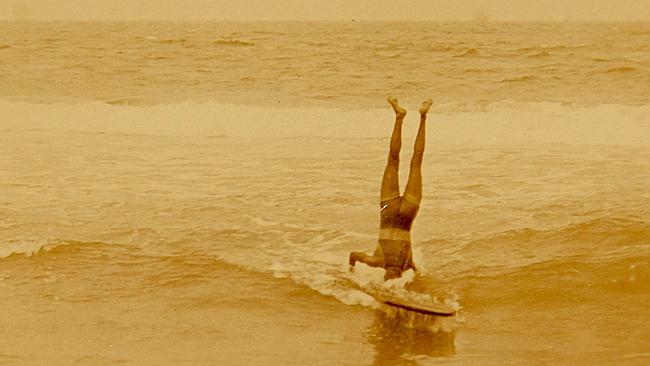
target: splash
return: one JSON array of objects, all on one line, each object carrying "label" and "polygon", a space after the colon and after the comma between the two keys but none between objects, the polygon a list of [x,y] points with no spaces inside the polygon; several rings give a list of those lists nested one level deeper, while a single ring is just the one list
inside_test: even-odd
[{"label": "splash", "polygon": [[67,245],[70,243],[57,240],[28,237],[24,237],[20,238],[15,238],[0,244],[0,258],[7,258],[14,255],[23,255],[30,257],[42,252],[51,250],[56,247],[63,245]]}]

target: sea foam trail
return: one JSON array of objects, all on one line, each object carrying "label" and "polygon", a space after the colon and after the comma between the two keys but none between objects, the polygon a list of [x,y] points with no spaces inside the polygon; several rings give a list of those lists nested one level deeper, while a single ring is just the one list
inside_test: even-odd
[{"label": "sea foam trail", "polygon": [[[186,103],[151,106],[117,106],[96,102],[77,104],[33,104],[22,102],[0,101],[0,129],[32,129],[52,131],[73,131],[95,133],[113,133],[182,136],[221,136],[251,138],[315,137],[332,138],[383,138],[388,135],[393,117],[389,108],[352,110],[320,108],[290,108],[231,105],[215,103]],[[501,102],[483,106],[434,105],[430,114],[428,134],[432,141],[456,144],[475,143],[485,145],[515,145],[535,143],[553,143],[634,146],[648,146],[650,139],[650,106],[601,105],[594,107],[576,107],[552,103],[527,103]],[[410,111],[405,128],[405,136],[415,135],[418,119],[416,106],[407,105]]]},{"label": "sea foam trail", "polygon": [[28,237],[22,237],[24,238],[13,239],[9,241],[0,242],[0,259],[9,257],[13,255],[24,255],[29,257],[37,254],[43,251],[47,251],[58,246],[71,244],[68,242],[40,238]]}]

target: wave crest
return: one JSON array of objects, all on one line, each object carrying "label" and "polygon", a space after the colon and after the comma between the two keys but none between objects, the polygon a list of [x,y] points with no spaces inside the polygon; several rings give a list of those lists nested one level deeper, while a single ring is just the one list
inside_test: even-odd
[{"label": "wave crest", "polygon": [[[600,262],[628,257],[634,257],[638,252],[638,248],[646,247],[650,255],[650,223],[643,221],[626,218],[608,217],[602,217],[583,222],[570,224],[562,227],[549,229],[539,229],[527,228],[502,232],[483,239],[476,240],[468,243],[466,250],[472,252],[472,255],[489,256],[495,247],[506,247],[512,250],[507,256],[514,257],[519,253],[523,256],[533,255],[538,247],[543,247],[548,256],[561,258],[566,255],[565,248],[570,247],[574,256],[579,256]],[[529,258],[537,262],[546,260],[538,256]],[[513,261],[512,266],[518,266]]]},{"label": "wave crest", "polygon": [[[386,118],[386,109],[351,110],[313,107],[294,107],[288,108],[223,104],[219,102],[162,104],[150,105],[151,101],[136,94],[106,101],[75,104],[38,104],[0,100],[0,118],[3,129],[22,131],[35,128],[48,131],[120,134],[165,135],[224,135],[232,137],[264,137],[269,138],[307,136],[330,138],[384,138],[386,133],[383,125],[374,122]],[[454,144],[470,143],[510,145],[545,143],[564,143],[584,145],[647,146],[650,127],[646,122],[650,116],[650,106],[601,105],[587,108],[576,108],[570,104],[501,102],[493,103],[479,101],[475,104],[454,103],[435,105],[432,111],[444,126],[437,131],[439,140]],[[530,80],[530,76],[524,75],[516,83],[536,82]],[[224,116],[233,116],[235,123],[228,123]],[[93,115],[92,119],[69,117]],[[410,86],[404,83],[395,83],[396,87]]]},{"label": "wave crest", "polygon": [[480,56],[480,54],[478,50],[474,48],[469,48],[464,52],[453,57],[476,57]]},{"label": "wave crest", "polygon": [[626,66],[620,66],[622,67],[617,67],[608,69],[606,72],[607,73],[627,73],[636,72],[638,69],[634,67]]},{"label": "wave crest", "polygon": [[528,58],[546,58],[550,56],[550,53],[545,51],[542,51],[538,52],[528,55]]},{"label": "wave crest", "polygon": [[241,46],[248,47],[253,46],[256,44],[253,42],[245,41],[234,39],[217,39],[212,41],[212,44],[216,45],[225,46]]},{"label": "wave crest", "polygon": [[538,80],[538,77],[533,75],[525,75],[511,78],[507,78],[500,81],[502,83],[510,83],[525,82]]},{"label": "wave crest", "polygon": [[30,257],[44,251],[48,251],[59,246],[71,244],[68,242],[51,239],[33,238],[18,238],[0,244],[0,258],[7,258],[16,255],[22,255]]}]

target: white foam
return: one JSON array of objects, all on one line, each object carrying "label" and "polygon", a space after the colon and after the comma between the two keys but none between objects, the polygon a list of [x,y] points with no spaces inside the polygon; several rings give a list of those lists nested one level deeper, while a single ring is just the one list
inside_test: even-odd
[{"label": "white foam", "polygon": [[[388,108],[355,110],[316,108],[286,108],[230,105],[214,103],[185,103],[148,106],[115,106],[97,102],[77,104],[33,104],[22,102],[0,101],[0,129],[38,129],[52,131],[75,131],[97,133],[117,133],[182,136],[230,136],[248,138],[269,138],[311,136],[331,138],[387,138],[392,126],[392,113]],[[650,145],[650,106],[601,105],[593,107],[575,107],[554,103],[530,103],[500,102],[481,109],[460,111],[457,107],[440,105],[429,116],[428,137],[436,143],[465,144],[471,143],[497,145],[544,143],[592,144],[646,146]],[[413,136],[417,127],[417,116],[408,115],[404,136]]]},{"label": "white foam", "polygon": [[342,302],[347,305],[359,305],[372,308],[378,308],[379,304],[375,300],[373,297],[364,292],[359,290],[352,289],[347,291],[342,291],[336,294],[336,298]]},{"label": "white foam", "polygon": [[67,244],[63,242],[46,239],[24,237],[22,238],[17,238],[10,241],[0,243],[0,258],[6,258],[12,255],[17,254],[32,256],[40,252],[50,250],[57,246]]}]

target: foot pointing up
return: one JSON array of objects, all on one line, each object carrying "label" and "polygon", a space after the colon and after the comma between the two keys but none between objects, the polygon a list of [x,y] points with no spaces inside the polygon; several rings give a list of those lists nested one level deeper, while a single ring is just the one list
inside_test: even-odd
[{"label": "foot pointing up", "polygon": [[428,98],[430,99],[425,100],[419,110],[421,116],[425,116],[428,112],[430,108],[432,105],[432,99]]},{"label": "foot pointing up", "polygon": [[387,100],[388,102],[392,107],[395,113],[396,117],[400,118],[404,118],[406,116],[407,112],[406,110],[399,106],[398,101],[395,97],[389,97]]}]

